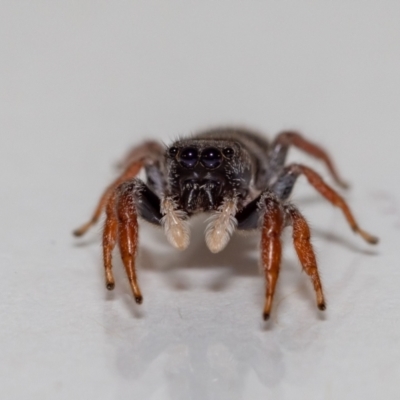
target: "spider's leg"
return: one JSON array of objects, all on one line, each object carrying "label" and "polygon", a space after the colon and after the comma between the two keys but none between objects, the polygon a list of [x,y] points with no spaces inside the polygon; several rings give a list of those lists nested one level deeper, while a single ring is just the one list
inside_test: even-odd
[{"label": "spider's leg", "polygon": [[137,252],[138,242],[138,229],[137,210],[134,201],[128,188],[124,184],[121,188],[117,206],[118,223],[118,238],[121,257],[127,273],[130,285],[136,301],[138,304],[142,303],[142,296],[137,281],[135,265],[135,260]]},{"label": "spider's leg", "polygon": [[146,182],[150,189],[160,196],[165,190],[167,185],[166,178],[167,172],[166,174],[164,163],[164,154],[165,148],[161,143],[154,141],[145,141],[142,145],[133,147],[122,162],[117,165],[120,168],[126,168],[131,163],[140,159],[146,160],[144,167],[146,175]]},{"label": "spider's leg", "polygon": [[106,219],[103,234],[103,248],[104,264],[106,276],[106,287],[111,291],[114,287],[114,278],[112,272],[112,251],[115,246],[117,238],[119,243],[121,255],[136,302],[141,304],[142,296],[137,281],[135,269],[135,261],[138,243],[138,216],[155,225],[161,225],[162,214],[160,212],[160,199],[140,180],[136,178],[130,181],[124,183],[114,190],[109,199],[106,210]]},{"label": "spider's leg", "polygon": [[150,154],[154,156],[163,154],[164,150],[163,146],[159,142],[155,141],[145,141],[145,142],[130,149],[126,156],[117,165],[118,168],[125,169],[133,162],[142,159],[147,158]]},{"label": "spider's leg", "polygon": [[106,189],[101,197],[95,210],[90,220],[74,231],[73,234],[76,236],[81,236],[86,233],[89,228],[95,224],[98,220],[113,191],[122,183],[127,180],[136,176],[139,172],[143,165],[143,161],[135,161],[129,165],[126,169],[123,174],[119,177],[110,185]]},{"label": "spider's leg", "polygon": [[324,182],[320,175],[310,168],[300,164],[291,164],[284,169],[271,189],[279,198],[283,200],[287,199],[299,175],[304,175],[312,186],[324,197],[335,206],[341,209],[347,221],[355,233],[357,233],[366,241],[371,244],[375,244],[378,243],[378,239],[360,228],[353,215],[349,207],[345,201],[337,192]]},{"label": "spider's leg", "polygon": [[261,247],[261,257],[262,265],[265,275],[267,285],[266,292],[266,298],[263,312],[263,316],[266,321],[269,318],[271,309],[280,267],[282,250],[280,237],[284,224],[284,215],[279,203],[275,196],[269,192],[265,192],[261,199],[263,203],[264,212],[262,228]]},{"label": "spider's leg", "polygon": [[237,222],[237,229],[245,231],[255,230],[260,228],[261,213],[259,205],[261,195],[249,203],[234,216]]},{"label": "spider's leg", "polygon": [[326,304],[324,298],[322,287],[318,271],[315,254],[310,239],[311,238],[310,229],[305,219],[298,209],[291,205],[286,205],[285,209],[290,218],[293,229],[293,241],[295,249],[301,264],[304,270],[311,279],[316,293],[318,309],[322,310],[326,310]]},{"label": "spider's leg", "polygon": [[293,146],[318,159],[324,162],[335,182],[340,186],[344,188],[348,186],[339,176],[337,171],[331,158],[325,150],[319,146],[309,141],[297,132],[289,131],[285,131],[278,135],[271,145],[271,148],[268,155],[269,161],[269,177],[270,179],[280,172],[284,165],[290,146]]},{"label": "spider's leg", "polygon": [[114,289],[115,283],[112,271],[112,252],[115,246],[117,238],[118,230],[118,221],[115,208],[116,198],[116,192],[114,191],[108,201],[106,209],[106,219],[103,232],[103,255],[105,271],[106,282],[106,286],[108,290]]},{"label": "spider's leg", "polygon": [[270,313],[277,280],[278,278],[282,253],[280,236],[285,224],[285,214],[276,195],[268,190],[264,192],[235,215],[238,230],[250,230],[261,229],[261,261],[267,284],[265,304],[263,314],[265,321],[269,318]]},{"label": "spider's leg", "polygon": [[159,147],[155,146],[154,142],[145,142],[145,143],[133,149],[123,164],[125,167],[124,172],[110,185],[106,189],[100,199],[91,219],[73,232],[75,236],[81,236],[87,232],[87,230],[97,222],[113,191],[121,184],[126,181],[135,177],[140,171],[142,167],[150,165],[160,158],[161,144]]}]

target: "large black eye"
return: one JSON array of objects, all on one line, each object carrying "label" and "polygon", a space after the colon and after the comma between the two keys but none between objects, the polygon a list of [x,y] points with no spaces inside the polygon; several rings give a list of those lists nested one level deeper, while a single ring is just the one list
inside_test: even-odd
[{"label": "large black eye", "polygon": [[192,147],[187,147],[182,150],[179,156],[179,160],[181,165],[184,167],[188,168],[192,168],[197,164],[198,160],[198,152],[196,148]]},{"label": "large black eye", "polygon": [[220,166],[222,162],[222,155],[218,149],[210,147],[203,150],[201,154],[201,158],[200,161],[201,163],[205,168],[214,169]]}]

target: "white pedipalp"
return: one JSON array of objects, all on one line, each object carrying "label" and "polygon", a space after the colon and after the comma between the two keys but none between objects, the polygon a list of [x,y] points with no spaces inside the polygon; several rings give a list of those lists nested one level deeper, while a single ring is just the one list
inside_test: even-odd
[{"label": "white pedipalp", "polygon": [[212,253],[216,253],[224,249],[227,244],[237,225],[237,221],[235,217],[237,210],[237,203],[236,199],[225,199],[221,206],[219,208],[207,221],[209,222],[205,232],[205,238],[207,246]]},{"label": "white pedipalp", "polygon": [[169,198],[165,198],[162,202],[162,210],[161,210],[164,215],[161,221],[163,227],[168,241],[176,248],[180,250],[184,250],[188,247],[190,240],[190,233],[188,225],[186,221],[187,216],[185,212],[181,210],[176,210],[176,205],[173,199]]}]

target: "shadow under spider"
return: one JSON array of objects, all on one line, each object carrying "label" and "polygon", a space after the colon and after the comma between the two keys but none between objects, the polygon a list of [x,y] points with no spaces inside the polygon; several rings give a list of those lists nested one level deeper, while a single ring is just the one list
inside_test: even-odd
[{"label": "shadow under spider", "polygon": [[[315,238],[321,238],[329,242],[335,243],[340,245],[346,248],[355,253],[372,256],[380,255],[377,250],[372,250],[368,248],[364,248],[360,245],[353,244],[353,241],[334,233],[326,231],[323,231],[319,229],[313,228],[311,232]],[[359,236],[355,235],[355,240],[357,240]]]},{"label": "shadow under spider", "polygon": [[[137,264],[139,276],[141,270],[153,270],[164,275],[169,285],[178,290],[185,290],[189,288],[189,284],[185,280],[184,276],[178,272],[187,269],[212,269],[218,272],[207,286],[210,290],[217,291],[223,290],[229,286],[235,276],[264,278],[259,272],[260,254],[259,244],[261,232],[246,234],[235,233],[224,250],[216,254],[211,253],[206,245],[204,238],[204,219],[197,217],[192,225],[191,244],[183,253],[174,249],[167,243],[163,230],[150,227],[145,223],[139,225],[141,230],[139,248],[139,256]],[[116,296],[122,296],[127,305],[131,303],[131,291],[126,279],[124,268],[118,253],[113,256],[114,272],[117,283],[115,292],[106,292],[106,299],[111,300]],[[376,255],[380,253],[354,244],[352,240],[331,232],[313,228],[312,236],[343,246],[353,252],[366,255]],[[295,271],[297,278],[301,268],[299,264],[283,259],[281,269]],[[83,247],[98,243],[98,235],[94,235],[84,242],[73,243],[75,247]],[[282,243],[284,248],[292,245],[290,227],[283,236]],[[311,196],[298,201],[304,205],[323,200],[317,197]],[[300,284],[301,295],[308,298],[310,293],[308,286],[305,282]],[[144,315],[134,311],[135,317],[140,318]],[[151,241],[151,246],[145,246]],[[161,248],[162,252],[156,251]]]},{"label": "shadow under spider", "polygon": [[[213,277],[212,281],[208,286],[210,290],[217,291],[223,290],[229,286],[235,276],[264,278],[259,268],[260,252],[259,244],[260,240],[260,232],[245,235],[236,232],[224,250],[216,254],[211,253],[206,245],[204,238],[204,231],[198,221],[192,231],[191,245],[182,253],[172,248],[159,256],[147,247],[142,247],[140,251],[139,268],[155,270],[164,273],[169,284],[177,290],[186,290],[190,286],[179,272],[185,269],[212,269],[219,271],[218,275]],[[312,235],[316,238],[321,238],[329,242],[338,244],[356,253],[366,255],[375,255],[379,253],[353,244],[352,239],[348,239],[337,234],[319,229],[312,229]],[[295,285],[299,285],[298,279],[302,268],[299,263],[288,260],[283,257],[281,269],[295,273],[296,281]],[[158,245],[163,246],[168,245],[162,231],[150,231],[145,227],[153,242],[153,248]],[[292,246],[291,228],[282,236],[283,253],[286,247]],[[302,296],[308,298],[310,294],[309,286],[305,281],[299,288]],[[309,280],[306,276],[300,280]]]},{"label": "shadow under spider", "polygon": [[[165,274],[168,280],[175,289],[188,289],[188,285],[179,277],[179,271],[188,269],[188,270],[196,268],[203,269],[212,269],[223,272],[211,283],[211,290],[219,291],[226,287],[233,276],[259,276],[258,260],[259,256],[258,235],[245,235],[234,234],[226,248],[222,251],[216,254],[211,253],[206,245],[204,238],[204,232],[198,226],[192,231],[191,244],[186,250],[182,252],[172,249],[160,255],[152,251],[147,247],[142,247],[140,251],[139,268],[155,270]],[[158,234],[153,236],[155,246],[160,243],[157,239]],[[159,239],[165,242],[165,238]]]}]

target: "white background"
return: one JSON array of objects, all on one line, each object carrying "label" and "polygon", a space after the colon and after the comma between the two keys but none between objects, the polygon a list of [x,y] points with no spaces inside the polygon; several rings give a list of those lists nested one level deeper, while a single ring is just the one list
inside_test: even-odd
[{"label": "white background", "polygon": [[[218,2],[160,1],[0,1],[0,136],[1,205],[0,382],[2,399],[264,399],[396,399],[400,391],[399,309],[400,305],[400,191],[399,187],[400,65],[400,6],[398,1],[222,1]],[[316,309],[312,287],[299,265],[292,248],[289,229],[284,236],[285,252],[271,321],[266,325],[261,318],[265,282],[258,270],[258,237],[235,236],[224,252],[211,256],[204,243],[204,221],[193,221],[191,246],[182,254],[170,247],[159,230],[142,225],[138,271],[145,304],[135,305],[119,257],[115,256],[116,289],[110,294],[104,287],[100,242],[101,224],[79,241],[70,232],[88,218],[103,188],[115,177],[114,165],[129,148],[145,138],[157,138],[167,143],[179,135],[221,124],[250,126],[272,136],[282,129],[295,128],[330,150],[343,176],[353,185],[349,191],[343,193],[363,227],[382,238],[378,247],[369,246],[350,231],[340,212],[324,201],[301,178],[293,198],[310,221],[329,308],[324,314]],[[289,157],[312,165],[331,183],[323,166],[294,150]]]}]

